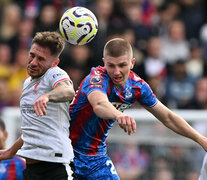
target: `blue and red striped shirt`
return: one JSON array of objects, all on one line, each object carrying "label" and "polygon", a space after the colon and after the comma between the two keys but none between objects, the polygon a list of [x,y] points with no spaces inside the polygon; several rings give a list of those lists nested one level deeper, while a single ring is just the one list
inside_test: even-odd
[{"label": "blue and red striped shirt", "polygon": [[101,155],[106,153],[106,137],[107,139],[109,129],[111,129],[115,120],[109,119],[103,119],[97,116],[93,111],[92,107],[88,101],[87,97],[92,91],[97,90],[102,92],[107,95],[109,100],[118,110],[123,111],[129,107],[134,103],[138,101],[141,105],[145,106],[150,107],[154,106],[157,102],[157,98],[156,98],[148,84],[132,71],[130,73],[124,88],[118,88],[113,84],[104,67],[99,66],[91,69],[91,73],[83,80],[76,95],[74,100],[71,104],[70,109],[71,122],[70,129],[70,136],[74,150],[79,153],[86,155]]},{"label": "blue and red striped shirt", "polygon": [[12,159],[4,160],[1,161],[0,166],[0,180],[22,180],[23,178],[23,170],[24,170],[26,166],[25,161],[21,158],[16,156]]}]

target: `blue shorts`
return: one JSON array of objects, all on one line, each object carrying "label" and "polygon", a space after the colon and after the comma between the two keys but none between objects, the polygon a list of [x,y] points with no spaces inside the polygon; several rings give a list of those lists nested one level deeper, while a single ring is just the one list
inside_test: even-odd
[{"label": "blue shorts", "polygon": [[92,156],[81,155],[81,154],[75,152],[75,158],[74,158],[76,177],[77,175],[77,180],[120,180],[115,168],[111,160],[108,155]]}]

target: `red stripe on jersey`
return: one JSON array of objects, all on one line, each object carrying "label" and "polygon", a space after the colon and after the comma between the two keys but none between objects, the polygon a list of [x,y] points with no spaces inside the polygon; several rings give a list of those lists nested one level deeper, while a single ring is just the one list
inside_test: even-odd
[{"label": "red stripe on jersey", "polygon": [[91,142],[90,147],[91,147],[89,151],[88,150],[87,155],[96,155],[98,154],[97,150],[100,143],[102,143],[102,140],[99,138],[103,137],[103,136],[105,132],[108,128],[108,123],[107,125],[108,120],[103,120],[96,132],[95,136],[93,136],[93,139],[95,139]]},{"label": "red stripe on jersey", "polygon": [[17,178],[16,173],[16,169],[15,162],[16,161],[12,160],[9,166],[7,174],[8,176],[7,175],[7,180],[16,180]]},{"label": "red stripe on jersey", "polygon": [[[86,105],[88,106],[84,106],[82,111],[77,114],[75,119],[76,119],[74,123],[72,125],[71,123],[70,132],[70,138],[72,142],[72,146],[73,144],[74,148],[77,142],[81,136],[83,131],[83,128],[86,122],[87,123],[89,119],[90,121],[90,116],[93,115],[93,109],[91,105],[89,104]],[[78,125],[78,126],[76,125],[77,123]]]},{"label": "red stripe on jersey", "polygon": [[57,83],[62,82],[60,81],[68,80],[68,78],[64,78],[62,79],[61,79],[58,81],[54,83],[53,88],[55,87]]}]

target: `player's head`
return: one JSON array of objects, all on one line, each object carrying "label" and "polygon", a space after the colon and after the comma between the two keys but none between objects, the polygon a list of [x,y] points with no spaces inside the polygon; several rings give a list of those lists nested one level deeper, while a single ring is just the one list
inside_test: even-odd
[{"label": "player's head", "polygon": [[8,136],[8,134],[5,127],[5,124],[1,118],[0,120],[0,149],[4,149],[5,147],[5,143]]},{"label": "player's head", "polygon": [[29,54],[28,65],[27,67],[28,73],[32,78],[36,78],[41,76],[50,68],[58,65],[59,61],[59,56],[63,50],[65,46],[65,42],[64,40],[58,32],[38,32],[33,39]]},{"label": "player's head", "polygon": [[112,80],[114,84],[118,86],[119,87],[124,87],[125,84],[129,75],[130,71],[133,67],[135,62],[135,60],[133,57],[133,53],[132,48],[129,42],[123,39],[119,38],[116,38],[109,40],[104,47],[103,58],[104,66],[106,69],[108,74]]}]

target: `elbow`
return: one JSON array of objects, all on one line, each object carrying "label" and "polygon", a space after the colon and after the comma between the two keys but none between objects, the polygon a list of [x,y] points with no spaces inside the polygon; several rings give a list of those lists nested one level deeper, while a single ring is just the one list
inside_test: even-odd
[{"label": "elbow", "polygon": [[69,89],[68,92],[67,100],[70,101],[73,99],[75,95],[75,91],[73,89]]},{"label": "elbow", "polygon": [[100,110],[99,106],[94,106],[93,109],[94,113],[97,114],[98,114],[99,110],[100,112],[99,108]]}]

